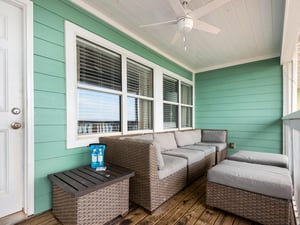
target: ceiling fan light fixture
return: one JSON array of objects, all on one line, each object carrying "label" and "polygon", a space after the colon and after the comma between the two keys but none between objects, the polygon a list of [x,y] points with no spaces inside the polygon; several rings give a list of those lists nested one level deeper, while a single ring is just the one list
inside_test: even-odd
[{"label": "ceiling fan light fixture", "polygon": [[191,17],[187,15],[187,16],[180,19],[179,20],[177,24],[178,26],[178,30],[185,33],[189,33],[192,30],[193,26],[193,21],[192,17]]}]

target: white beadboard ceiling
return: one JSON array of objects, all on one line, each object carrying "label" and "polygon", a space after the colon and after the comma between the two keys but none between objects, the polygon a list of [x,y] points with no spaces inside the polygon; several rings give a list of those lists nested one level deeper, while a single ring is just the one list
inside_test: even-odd
[{"label": "white beadboard ceiling", "polygon": [[[219,68],[257,60],[280,56],[283,28],[285,0],[232,0],[201,18],[201,20],[222,29],[218,34],[212,34],[197,30],[193,30],[187,34],[187,51],[184,50],[183,40],[178,40],[175,44],[171,44],[171,40],[177,29],[176,25],[165,25],[141,28],[140,25],[176,19],[175,13],[167,0],[73,0],[73,2],[90,11],[122,31],[124,31],[134,38],[138,40],[191,71],[196,72]],[[189,5],[192,10],[207,4],[211,0],[192,0]]]}]

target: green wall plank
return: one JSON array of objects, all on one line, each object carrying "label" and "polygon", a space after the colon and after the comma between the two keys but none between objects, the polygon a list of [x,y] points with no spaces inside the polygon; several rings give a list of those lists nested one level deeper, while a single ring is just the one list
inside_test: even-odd
[{"label": "green wall plank", "polygon": [[64,61],[65,54],[64,49],[64,47],[47,41],[38,38],[34,38],[34,54],[57,60],[60,61]]},{"label": "green wall plank", "polygon": [[39,38],[40,39],[45,40],[52,43],[59,45],[64,46],[64,33],[56,30],[50,27],[38,22],[34,22],[35,37]]},{"label": "green wall plank", "polygon": [[34,71],[38,73],[41,73],[53,76],[60,77],[64,79],[65,79],[65,66],[64,62],[62,62],[44,57],[42,56],[35,55],[34,58]]},{"label": "green wall plank", "polygon": [[65,83],[65,79],[63,78],[51,76],[39,73],[35,73],[34,86],[35,90],[45,91],[59,93],[65,94],[65,88],[66,84]]},{"label": "green wall plank", "polygon": [[[52,208],[52,196],[51,192],[45,195],[39,196],[34,198],[34,209],[35,213],[40,212],[46,211]],[[39,187],[39,183],[35,182],[35,186],[38,187]]]},{"label": "green wall plank", "polygon": [[66,111],[61,109],[51,109],[41,108],[37,108],[36,107],[34,116],[35,124],[36,125],[66,125]]},{"label": "green wall plank", "polygon": [[34,100],[35,108],[41,107],[42,108],[49,108],[60,109],[64,109],[66,108],[65,101],[66,103],[65,94],[51,92],[36,90],[35,89],[34,94],[35,95]]},{"label": "green wall plank", "polygon": [[[55,11],[50,11],[47,9],[38,5],[36,0],[34,3],[34,21],[40,23],[41,23],[58,31],[64,32],[64,18],[61,17],[56,14]],[[38,35],[35,29],[34,31],[34,35]],[[47,2],[46,1],[42,2],[41,1],[41,5],[44,5],[42,4]]]},{"label": "green wall plank", "polygon": [[35,143],[35,149],[37,149],[35,152],[35,160],[39,161],[40,160],[45,160],[51,158],[53,158],[66,157],[70,155],[74,155],[89,152],[88,147],[83,147],[71,149],[65,149],[66,147],[66,142],[64,141],[58,141],[52,142],[54,141],[50,142],[43,142]]},{"label": "green wall plank", "polygon": [[243,149],[246,150],[281,153],[282,149],[282,73],[280,63],[278,58],[276,58],[257,62],[206,72],[196,74],[195,79],[195,123],[197,128],[229,129],[229,142],[236,142],[236,149],[228,151],[230,154],[237,150]]},{"label": "green wall plank", "polygon": [[35,142],[44,142],[59,141],[63,141],[66,139],[66,135],[65,131],[66,127],[65,125],[36,125],[35,128]]}]

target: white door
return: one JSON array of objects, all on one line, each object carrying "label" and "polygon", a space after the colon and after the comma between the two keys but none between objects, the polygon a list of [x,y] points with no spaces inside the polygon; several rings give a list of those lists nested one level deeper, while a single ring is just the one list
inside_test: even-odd
[{"label": "white door", "polygon": [[23,98],[24,92],[23,83],[23,72],[24,68],[23,63],[23,23],[22,19],[23,13],[22,9],[18,8],[12,1],[0,0],[0,218],[5,216],[22,210],[24,204],[23,200],[24,190],[24,161],[23,157],[24,153],[24,131],[23,127],[24,111]]}]

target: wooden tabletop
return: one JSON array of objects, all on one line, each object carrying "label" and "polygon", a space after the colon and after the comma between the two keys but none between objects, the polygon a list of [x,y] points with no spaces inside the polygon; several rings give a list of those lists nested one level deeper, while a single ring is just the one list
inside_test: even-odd
[{"label": "wooden tabletop", "polygon": [[107,169],[104,171],[97,171],[89,166],[90,165],[78,168],[49,175],[49,179],[56,185],[61,188],[72,196],[75,197],[79,197],[99,189],[123,180],[134,176],[134,172],[125,168],[111,164],[107,163],[106,164]]}]

